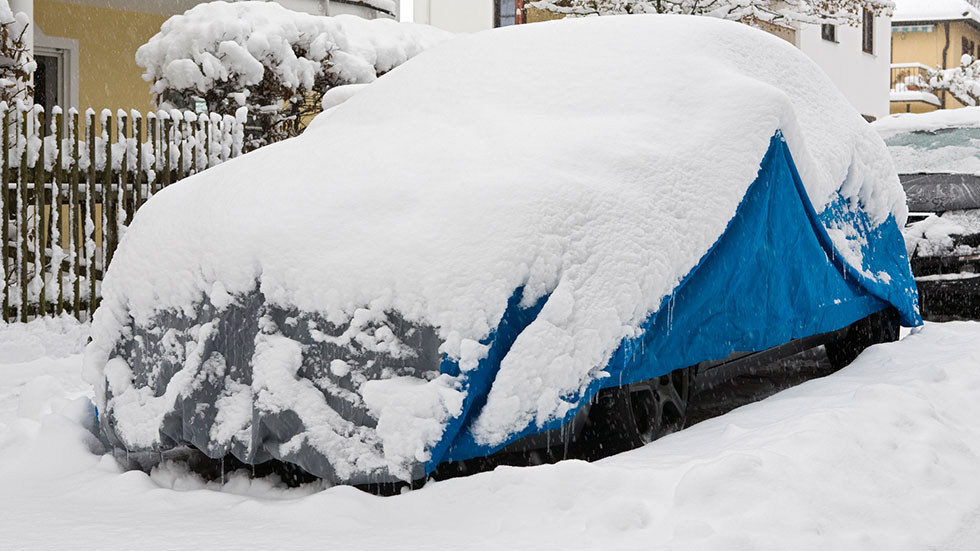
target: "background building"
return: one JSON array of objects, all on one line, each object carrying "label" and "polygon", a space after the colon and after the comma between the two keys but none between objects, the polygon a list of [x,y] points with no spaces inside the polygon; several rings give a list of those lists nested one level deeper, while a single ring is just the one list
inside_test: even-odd
[{"label": "background building", "polygon": [[975,58],[980,56],[980,0],[896,0],[896,8],[892,23],[892,35],[891,112],[925,112],[943,108],[958,108],[964,105],[943,90],[935,94],[927,90],[926,75],[930,69],[959,67],[962,56],[968,54]]},{"label": "background building", "polygon": [[517,17],[523,4],[522,0],[414,0],[414,22],[428,24],[454,32],[475,32],[496,27],[511,25],[519,21]]}]

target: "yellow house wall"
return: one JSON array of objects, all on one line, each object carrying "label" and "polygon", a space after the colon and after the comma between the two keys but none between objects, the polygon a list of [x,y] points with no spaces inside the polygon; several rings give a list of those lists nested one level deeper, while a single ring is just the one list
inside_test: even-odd
[{"label": "yellow house wall", "polygon": [[[943,51],[946,44],[944,22],[935,22],[935,31],[928,33],[919,32],[909,33],[892,33],[892,63],[922,63],[931,67],[942,67]],[[973,55],[977,55],[976,47],[980,47],[980,29],[962,21],[949,22],[949,45],[946,58],[946,68],[958,67],[963,54],[962,47],[963,36],[975,43]],[[946,93],[946,108],[958,108],[964,105]],[[891,105],[892,112],[906,112],[905,102],[898,105]],[[912,112],[916,112],[917,106],[912,106]]]},{"label": "yellow house wall", "polygon": [[919,101],[909,102],[900,102],[894,101],[890,103],[890,113],[894,114],[899,113],[925,113],[935,111],[939,108],[931,104]]},{"label": "yellow house wall", "polygon": [[526,7],[526,21],[530,23],[554,20],[563,19],[563,15],[531,7]]},{"label": "yellow house wall", "polygon": [[34,0],[34,16],[38,27],[48,36],[76,39],[79,45],[79,107],[83,109],[91,107],[98,110],[102,108],[147,111],[152,108],[149,84],[141,79],[142,70],[134,60],[136,49],[158,32],[167,16],[64,3],[51,0]]}]

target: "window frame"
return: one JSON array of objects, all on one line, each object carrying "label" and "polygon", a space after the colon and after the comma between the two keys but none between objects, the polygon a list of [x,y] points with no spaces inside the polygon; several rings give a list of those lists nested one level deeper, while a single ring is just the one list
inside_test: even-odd
[{"label": "window frame", "polygon": [[838,43],[836,31],[838,26],[833,24],[827,23],[822,23],[821,26],[821,38],[826,41],[834,43]]},{"label": "window frame", "polygon": [[874,29],[875,17],[873,13],[866,8],[863,8],[862,29],[862,51],[870,55],[875,55],[874,48]]},{"label": "window frame", "polygon": [[79,45],[77,40],[67,38],[47,36],[40,28],[35,25],[34,44],[34,54],[54,57],[58,58],[59,71],[58,80],[60,107],[66,112],[71,108],[79,109]]}]

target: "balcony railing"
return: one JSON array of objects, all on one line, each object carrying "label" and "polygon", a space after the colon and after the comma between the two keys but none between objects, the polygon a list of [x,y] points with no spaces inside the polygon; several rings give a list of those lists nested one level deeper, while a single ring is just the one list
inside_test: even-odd
[{"label": "balcony railing", "polygon": [[890,97],[891,101],[901,101],[905,102],[920,101],[939,107],[941,103],[929,83],[929,76],[933,69],[923,63],[893,63],[891,67],[891,82],[890,86],[891,92]]}]

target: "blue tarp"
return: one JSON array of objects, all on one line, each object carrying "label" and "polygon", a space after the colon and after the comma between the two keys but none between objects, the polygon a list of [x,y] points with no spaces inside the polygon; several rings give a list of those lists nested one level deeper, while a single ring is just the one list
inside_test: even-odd
[{"label": "blue tarp", "polygon": [[[595,379],[580,395],[563,397],[576,405],[565,417],[540,426],[529,426],[498,446],[479,445],[467,429],[485,403],[500,363],[521,331],[533,321],[549,297],[524,310],[519,305],[522,289],[517,289],[498,328],[484,343],[491,345],[489,354],[463,381],[467,395],[462,414],[449,424],[441,440],[434,448],[425,470],[430,473],[439,463],[486,456],[525,436],[557,428],[568,421],[600,388],[619,386],[656,377],[704,361],[722,359],[734,351],[762,351],[798,338],[837,330],[890,305],[898,309],[904,326],[920,325],[915,284],[910,271],[903,238],[893,217],[873,228],[866,214],[840,197],[818,215],[809,200],[781,133],[775,134],[757,176],[723,235],[643,326],[640,338],[623,340],[604,370],[611,376]],[[857,228],[866,242],[861,241],[864,261],[861,273],[845,263],[825,230],[838,221]],[[442,372],[459,375],[458,366],[448,358],[443,361]],[[875,274],[874,280],[861,274]]]}]

